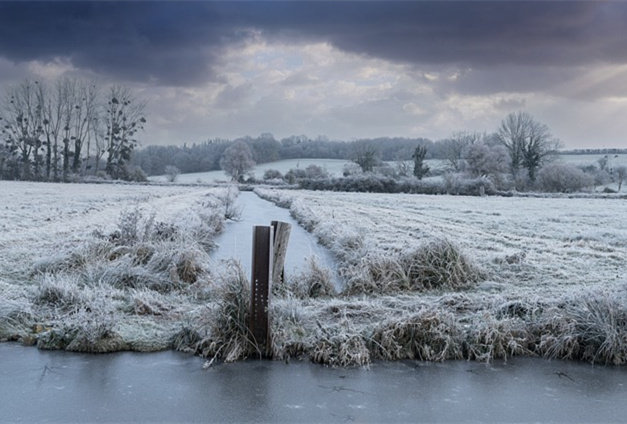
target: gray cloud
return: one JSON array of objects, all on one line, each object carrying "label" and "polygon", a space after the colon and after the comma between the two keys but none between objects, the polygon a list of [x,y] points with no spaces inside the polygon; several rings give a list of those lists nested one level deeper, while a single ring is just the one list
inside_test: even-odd
[{"label": "gray cloud", "polygon": [[571,66],[597,61],[621,64],[627,62],[627,2],[478,2],[472,1],[450,2],[272,2],[36,2],[0,2],[0,55],[12,61],[47,60],[57,57],[68,57],[75,66],[119,79],[174,85],[190,85],[215,78],[212,69],[229,47],[250,38],[252,31],[260,31],[265,37],[286,41],[325,41],[345,51],[416,65],[455,65],[479,68],[504,65],[551,66]]},{"label": "gray cloud", "polygon": [[250,96],[252,89],[252,85],[249,83],[245,83],[237,86],[226,85],[218,95],[214,105],[219,108],[224,109],[235,109],[241,106]]}]

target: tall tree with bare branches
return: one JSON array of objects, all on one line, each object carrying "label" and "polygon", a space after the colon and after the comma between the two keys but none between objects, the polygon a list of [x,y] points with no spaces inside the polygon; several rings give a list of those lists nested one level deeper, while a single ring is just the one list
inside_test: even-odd
[{"label": "tall tree with bare branches", "polygon": [[548,158],[555,154],[560,145],[560,141],[553,136],[548,126],[537,121],[529,114],[525,112],[519,112],[515,113],[511,113],[502,121],[498,131],[498,139],[507,149],[510,155],[512,173],[516,174],[520,168],[525,168],[531,181],[535,181],[536,171],[546,162]]},{"label": "tall tree with bare branches", "polygon": [[134,93],[130,88],[122,86],[114,86],[110,88],[107,97],[107,107],[105,116],[106,122],[107,158],[106,172],[114,178],[124,178],[126,171],[125,166],[130,159],[133,150],[138,144],[138,140],[135,138],[138,131],[142,130],[146,120],[144,115],[145,103],[137,99]]}]

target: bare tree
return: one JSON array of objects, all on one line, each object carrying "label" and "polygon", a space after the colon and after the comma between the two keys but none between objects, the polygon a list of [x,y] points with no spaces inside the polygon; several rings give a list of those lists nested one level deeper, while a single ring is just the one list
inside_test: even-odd
[{"label": "bare tree", "polygon": [[415,150],[413,155],[414,165],[413,173],[416,178],[421,179],[429,172],[429,168],[424,162],[427,152],[426,146],[418,146]]},{"label": "bare tree", "polygon": [[175,166],[171,165],[167,165],[165,168],[165,175],[168,182],[175,182],[180,174],[181,172],[179,168]]},{"label": "bare tree", "polygon": [[622,165],[617,167],[614,170],[616,174],[616,180],[618,184],[618,191],[620,191],[622,186],[623,181],[624,181],[627,176],[627,167]]},{"label": "bare tree", "polygon": [[494,177],[497,179],[503,173],[507,171],[509,157],[507,150],[504,146],[500,145],[491,146],[484,143],[477,143],[466,146],[463,155],[467,164],[467,171],[474,177]]},{"label": "bare tree", "polygon": [[502,122],[498,130],[498,136],[499,140],[507,149],[510,155],[512,173],[516,174],[519,169],[524,168],[527,170],[530,180],[535,181],[536,173],[537,169],[543,165],[551,155],[555,154],[560,145],[559,140],[554,137],[547,126],[535,120],[532,116],[525,112],[518,112],[516,113],[510,113]]},{"label": "bare tree", "polygon": [[[145,104],[136,100],[130,89],[123,87],[112,87],[107,97],[103,98],[97,85],[70,78],[60,78],[52,87],[42,82],[27,80],[8,87],[5,95],[0,98],[0,114],[1,130],[0,137],[3,141],[2,159],[3,175],[7,176],[10,170],[11,178],[26,179],[67,180],[69,173],[84,173],[90,165],[92,148],[97,171],[100,160],[107,154],[107,171],[115,177],[121,177],[132,152],[138,142],[134,137],[146,121],[143,112]],[[109,108],[102,108],[103,101],[107,102]]]},{"label": "bare tree", "polygon": [[72,166],[72,170],[75,174],[81,172],[81,166],[84,159],[80,157],[85,147],[85,154],[84,163],[88,163],[90,154],[91,142],[95,130],[94,126],[98,122],[97,117],[99,110],[99,89],[97,85],[93,83],[83,82],[78,82],[75,100],[74,110],[75,114],[73,126],[74,127],[72,139],[74,143]]},{"label": "bare tree", "polygon": [[464,151],[467,146],[481,142],[485,138],[485,134],[467,131],[460,131],[452,133],[451,137],[441,142],[442,144],[442,152],[444,157],[456,173],[462,171],[464,159]]},{"label": "bare tree", "polygon": [[106,170],[109,175],[114,178],[126,178],[126,165],[130,158],[133,150],[138,145],[138,141],[135,137],[136,133],[142,129],[146,121],[144,115],[145,103],[136,99],[134,92],[129,87],[119,86],[111,87],[107,96],[106,123],[107,158]]},{"label": "bare tree", "polygon": [[376,147],[369,143],[357,142],[354,146],[354,162],[358,164],[361,168],[363,172],[372,172],[375,166],[379,161],[378,157],[378,153]]},{"label": "bare tree", "polygon": [[252,159],[252,152],[248,144],[243,141],[235,141],[232,145],[225,150],[220,161],[220,166],[226,173],[232,177],[232,181],[236,181],[241,182],[245,174],[251,170],[255,165],[255,163]]},{"label": "bare tree", "polygon": [[10,159],[17,163],[17,179],[41,179],[41,156],[43,128],[43,106],[38,95],[38,88],[39,82],[26,80],[18,84],[9,87],[3,100],[1,115],[3,125],[1,133],[11,155]]}]

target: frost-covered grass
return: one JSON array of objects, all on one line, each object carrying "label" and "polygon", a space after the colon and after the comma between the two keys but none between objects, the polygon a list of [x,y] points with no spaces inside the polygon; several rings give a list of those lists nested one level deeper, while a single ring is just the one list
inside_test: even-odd
[{"label": "frost-covered grass", "polygon": [[283,206],[290,207],[292,214],[340,258],[349,264],[366,256],[400,257],[434,240],[444,240],[458,247],[463,257],[486,273],[482,286],[501,291],[511,290],[549,294],[567,287],[613,286],[624,281],[623,272],[627,255],[627,221],[623,218],[627,203],[626,199],[520,198],[444,196],[289,191],[258,189],[257,193]]},{"label": "frost-covered grass", "polygon": [[[345,285],[341,294],[334,291],[328,271],[312,261],[310,269],[298,274],[287,273],[288,282],[273,287],[270,309],[272,332],[271,354],[275,359],[304,358],[332,366],[366,365],[377,359],[391,360],[409,358],[424,360],[469,359],[484,361],[516,355],[534,355],[617,364],[627,362],[627,282],[623,274],[627,247],[626,199],[513,198],[332,193],[257,189],[257,193],[289,209],[296,219],[334,253]],[[236,263],[218,267],[209,260],[213,234],[223,229],[230,189],[156,186],[63,185],[2,182],[0,276],[0,340],[18,340],[44,348],[97,352],[131,349],[141,351],[174,348],[207,356],[209,366],[217,359],[231,361],[259,354],[246,326],[249,310],[249,282]]]},{"label": "frost-covered grass", "polygon": [[45,348],[92,352],[104,352],[129,349],[147,351],[171,348],[173,338],[189,315],[212,298],[215,271],[208,254],[215,247],[214,236],[224,230],[224,220],[229,215],[225,201],[237,193],[230,188],[197,189],[137,186],[92,185],[65,185],[1,182],[3,203],[2,265],[0,269],[0,317],[0,339],[16,339]]},{"label": "frost-covered grass", "polygon": [[[515,355],[538,355],[619,364],[627,362],[627,287],[624,271],[627,254],[627,224],[624,219],[625,199],[501,198],[305,192],[258,189],[258,194],[290,209],[293,215],[335,253],[347,284],[346,291],[336,299],[299,301],[294,298],[281,299],[281,308],[275,304],[277,332],[291,342],[277,343],[277,356],[307,352],[315,360],[331,364],[366,364],[374,358],[392,359],[413,358],[426,360],[467,359],[487,360]],[[448,284],[425,284],[433,281],[419,273],[412,279],[407,276],[427,265],[446,274],[440,279]],[[448,245],[448,254],[437,253]],[[461,272],[456,278],[450,269]],[[425,259],[425,255],[435,255],[435,259]],[[449,284],[457,279],[464,284]],[[293,311],[287,317],[282,310]]]}]

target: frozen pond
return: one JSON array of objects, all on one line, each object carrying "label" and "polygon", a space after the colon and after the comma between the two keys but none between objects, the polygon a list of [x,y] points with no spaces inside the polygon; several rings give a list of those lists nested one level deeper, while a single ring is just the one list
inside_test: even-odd
[{"label": "frozen pond", "polygon": [[[237,207],[242,209],[241,219],[236,222],[228,222],[225,231],[215,239],[219,246],[216,251],[212,253],[212,258],[217,261],[233,259],[238,259],[246,271],[246,275],[250,278],[252,255],[252,242],[253,226],[260,225],[269,226],[273,220],[286,222],[292,225],[285,264],[285,272],[287,277],[307,268],[308,260],[312,257],[316,257],[319,264],[332,270],[336,267],[334,259],[331,253],[317,242],[313,236],[301,227],[295,219],[291,217],[289,210],[278,207],[272,203],[260,198],[252,192],[241,192],[237,200]],[[339,279],[334,275],[334,283],[339,290]]]},{"label": "frozen pond", "polygon": [[627,368],[528,358],[518,358],[486,364],[462,361],[430,363],[408,361],[375,363],[370,368],[332,369],[304,362],[250,361],[232,364],[219,364],[207,370],[202,369],[203,359],[171,351],[148,354],[125,352],[101,355],[78,354],[60,351],[43,351],[13,343],[0,343],[0,422],[320,422],[339,423],[362,422],[569,422],[624,422],[627,415]]}]

